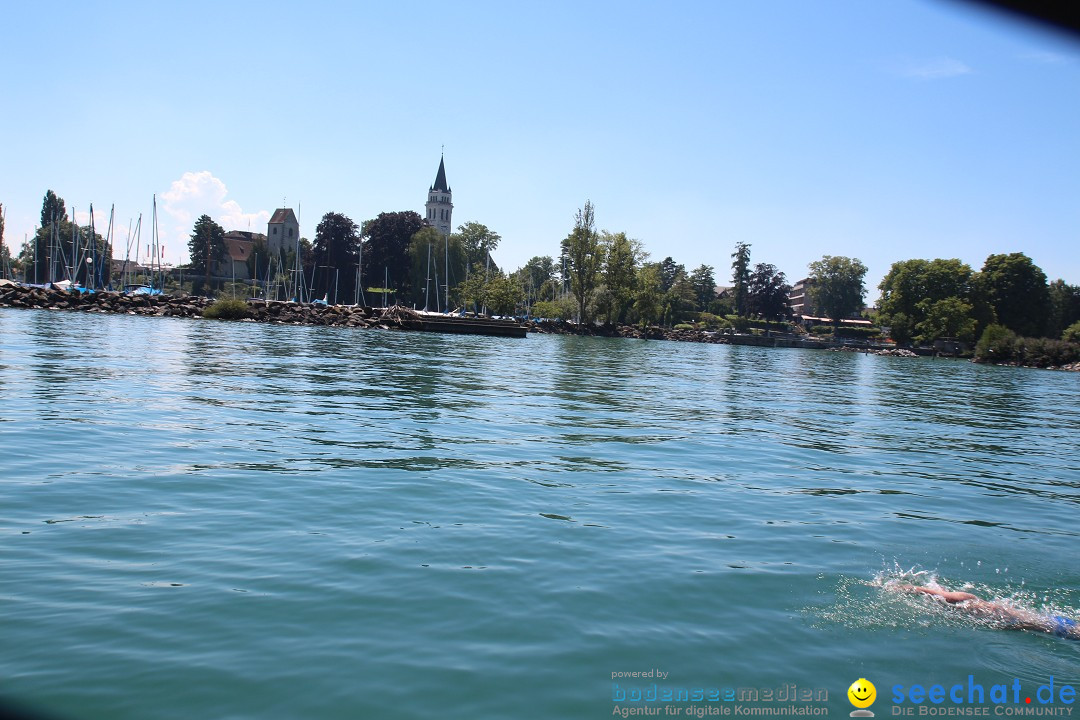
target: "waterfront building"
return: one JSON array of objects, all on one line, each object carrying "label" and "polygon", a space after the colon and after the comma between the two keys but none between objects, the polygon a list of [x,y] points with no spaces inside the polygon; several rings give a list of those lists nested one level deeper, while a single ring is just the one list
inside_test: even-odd
[{"label": "waterfront building", "polygon": [[267,240],[271,255],[283,255],[283,251],[287,251],[295,248],[299,235],[299,225],[295,214],[291,208],[280,208],[275,210],[268,223]]},{"label": "waterfront building", "polygon": [[248,260],[251,256],[256,242],[267,238],[261,234],[248,231],[229,231],[223,237],[226,249],[226,256],[215,264],[214,271],[215,277],[228,278],[234,278],[238,280],[251,280],[248,265]]},{"label": "waterfront building", "polygon": [[792,315],[797,317],[802,316],[812,316],[817,314],[810,291],[814,283],[813,278],[804,278],[794,283],[788,295],[788,303]]},{"label": "waterfront building", "polygon": [[443,157],[441,157],[435,183],[429,188],[427,201],[425,206],[426,210],[426,219],[429,224],[439,230],[445,237],[452,233],[452,192],[447,183]]}]

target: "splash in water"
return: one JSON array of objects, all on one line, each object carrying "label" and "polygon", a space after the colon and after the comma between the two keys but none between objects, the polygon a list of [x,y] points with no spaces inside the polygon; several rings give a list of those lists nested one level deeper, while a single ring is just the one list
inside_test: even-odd
[{"label": "splash in water", "polygon": [[[836,589],[836,605],[820,613],[825,620],[858,629],[879,628],[911,628],[945,626],[998,629],[1036,629],[1017,622],[1017,618],[1031,619],[1033,625],[1045,620],[1048,632],[1054,632],[1054,623],[1063,619],[1076,618],[1080,612],[1063,601],[1056,601],[1048,592],[1041,596],[1025,587],[1022,581],[1019,586],[993,587],[982,583],[951,581],[940,577],[936,571],[917,567],[905,568],[894,562],[893,567],[882,569],[869,580],[843,577]],[[922,592],[909,592],[913,585],[943,592],[958,591],[974,595],[981,599],[969,606],[955,604]]]}]

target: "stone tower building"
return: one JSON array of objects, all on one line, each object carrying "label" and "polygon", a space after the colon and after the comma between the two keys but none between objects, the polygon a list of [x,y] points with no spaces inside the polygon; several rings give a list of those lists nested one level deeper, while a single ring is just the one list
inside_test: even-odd
[{"label": "stone tower building", "polygon": [[268,223],[267,238],[268,249],[272,255],[278,255],[291,249],[295,249],[299,236],[299,227],[297,219],[291,208],[280,208],[275,210]]},{"label": "stone tower building", "polygon": [[443,159],[441,159],[434,185],[429,188],[428,199],[426,206],[426,220],[445,236],[452,233],[452,193],[447,183]]}]

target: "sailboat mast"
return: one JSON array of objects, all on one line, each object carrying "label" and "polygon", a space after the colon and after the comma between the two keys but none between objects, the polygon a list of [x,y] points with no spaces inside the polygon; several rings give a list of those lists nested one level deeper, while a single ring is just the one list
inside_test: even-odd
[{"label": "sailboat mast", "polygon": [[152,221],[150,250],[151,256],[150,260],[151,282],[150,284],[152,289],[157,278],[156,257],[157,259],[157,227],[156,192],[152,197]]},{"label": "sailboat mast", "polygon": [[[428,304],[430,284],[431,282],[431,244],[429,241],[427,248],[428,252],[427,257],[426,269],[427,275],[425,282],[425,303],[424,310],[425,312],[429,310]],[[437,285],[436,287],[436,296],[437,294]]]},{"label": "sailboat mast", "polygon": [[297,236],[294,269],[294,280],[296,288],[295,298],[298,302],[303,303],[303,289],[304,279],[302,273],[300,235],[298,231]]},{"label": "sailboat mast", "polygon": [[93,207],[92,202],[90,205],[90,234],[89,253],[87,280],[89,281],[91,290],[96,290],[96,269],[95,265],[97,261],[97,251],[96,234]]},{"label": "sailboat mast", "polygon": [[[104,247],[102,250],[102,257],[98,269],[98,275],[99,285],[104,288],[107,284],[110,289],[112,285],[112,249],[114,226],[115,204],[111,204],[110,219],[107,231],[106,242],[109,251],[108,258],[104,258]],[[107,266],[107,276],[101,277],[106,270],[103,265]],[[108,282],[105,282],[106,278]]]},{"label": "sailboat mast", "polygon": [[153,257],[151,266],[153,277],[151,284],[152,289],[157,282],[159,291],[163,291],[164,287],[164,279],[160,259],[160,240],[158,224],[158,216],[156,206],[156,192],[153,196],[153,214],[152,245]]}]

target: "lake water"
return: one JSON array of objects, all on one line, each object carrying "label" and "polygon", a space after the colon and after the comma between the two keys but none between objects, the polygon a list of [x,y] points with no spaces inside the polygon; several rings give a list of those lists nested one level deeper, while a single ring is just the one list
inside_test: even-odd
[{"label": "lake water", "polygon": [[[515,340],[0,309],[0,695],[64,718],[605,718],[622,708],[659,709],[663,703],[619,702],[619,692],[669,688],[803,688],[827,691],[830,716],[848,715],[847,686],[862,676],[878,686],[877,716],[889,716],[891,686],[975,681],[987,687],[1019,679],[1028,693],[1044,682],[1080,686],[1080,644],[1045,634],[996,631],[929,601],[882,590],[879,580],[916,572],[1041,611],[1080,616],[1080,374],[828,352],[546,336]],[[613,678],[613,673],[657,670],[666,678]],[[688,717],[693,702],[668,706]],[[695,705],[721,712],[724,701]]]}]

